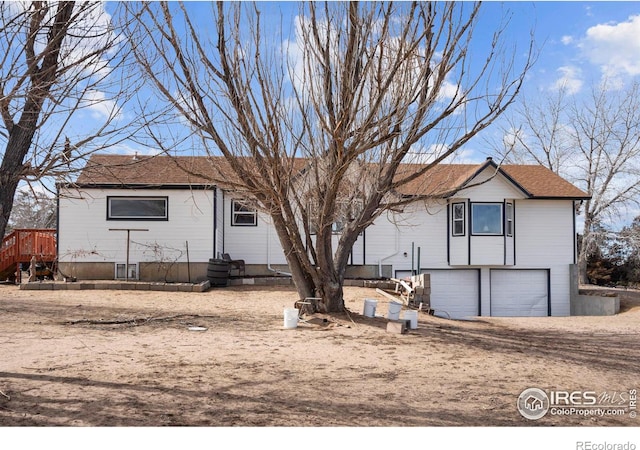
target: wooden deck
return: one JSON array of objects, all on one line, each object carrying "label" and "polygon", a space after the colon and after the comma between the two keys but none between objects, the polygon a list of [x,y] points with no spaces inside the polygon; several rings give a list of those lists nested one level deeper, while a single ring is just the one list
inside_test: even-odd
[{"label": "wooden deck", "polygon": [[56,259],[56,229],[16,229],[5,237],[0,248],[0,280],[7,280],[20,281],[20,264],[26,263],[28,264],[35,255],[37,263],[51,265]]}]

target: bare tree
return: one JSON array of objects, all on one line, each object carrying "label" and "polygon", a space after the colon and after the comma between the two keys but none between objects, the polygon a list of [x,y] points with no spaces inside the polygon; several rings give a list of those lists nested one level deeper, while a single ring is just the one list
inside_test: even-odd
[{"label": "bare tree", "polygon": [[0,2],[0,155],[2,159],[0,167],[0,236],[3,236],[11,213],[16,190],[20,182],[34,183],[49,177],[59,179],[77,168],[89,153],[123,140],[121,132],[125,126],[121,107],[134,89],[127,89],[125,77],[130,76],[119,65],[124,59],[119,58],[119,38],[102,3],[50,2],[35,1],[31,2]]},{"label": "bare tree", "polygon": [[584,222],[578,261],[581,283],[587,283],[587,265],[589,256],[596,250],[604,224],[615,224],[628,207],[638,205],[640,190],[640,85],[634,83],[621,90],[613,89],[604,82],[593,87],[586,97],[567,96],[565,92],[552,93],[538,102],[524,103],[510,120],[510,127],[504,131],[506,136],[502,150],[506,161],[533,161],[544,165],[583,189],[591,198],[583,202]]},{"label": "bare tree", "polygon": [[[531,49],[518,70],[503,40],[505,21],[482,44],[475,32],[481,6],[463,2],[422,2],[404,3],[310,2],[302,5],[290,35],[284,25],[266,30],[256,4],[216,4],[211,11],[211,21],[202,23],[202,8],[194,15],[186,5],[154,4],[129,4],[131,14],[140,21],[129,37],[138,43],[151,34],[134,52],[150,83],[168,106],[164,115],[158,114],[149,131],[156,144],[171,153],[180,147],[172,121],[187,127],[222,171],[216,181],[269,214],[286,256],[300,298],[320,296],[319,311],[343,310],[342,287],[349,254],[360,233],[384,212],[428,197],[434,190],[420,187],[432,169],[491,123],[513,102],[532,60]],[[411,196],[403,195],[411,184]]]},{"label": "bare tree", "polygon": [[45,193],[25,190],[19,190],[16,195],[14,201],[10,219],[7,227],[8,231],[19,228],[55,228],[56,224],[56,199],[50,196]]}]

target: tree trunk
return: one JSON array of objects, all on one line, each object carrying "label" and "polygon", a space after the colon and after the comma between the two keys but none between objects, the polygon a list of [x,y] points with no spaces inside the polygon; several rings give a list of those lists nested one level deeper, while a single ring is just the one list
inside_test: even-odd
[{"label": "tree trunk", "polygon": [[23,162],[29,150],[35,131],[35,125],[31,124],[27,127],[21,126],[22,122],[12,128],[0,169],[0,237],[4,237],[9,219],[10,217],[16,191],[24,170]]},{"label": "tree trunk", "polygon": [[[587,272],[589,256],[591,252],[591,248],[593,240],[592,229],[592,220],[588,212],[585,212],[585,220],[583,229],[582,240],[578,255],[578,274],[579,284],[589,284],[589,280]],[[587,202],[587,208],[589,205]]]}]

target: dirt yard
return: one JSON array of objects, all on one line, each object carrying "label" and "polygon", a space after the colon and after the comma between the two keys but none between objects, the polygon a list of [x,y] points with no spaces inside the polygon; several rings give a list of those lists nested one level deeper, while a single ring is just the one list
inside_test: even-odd
[{"label": "dirt yard", "polygon": [[[615,402],[640,385],[640,300],[624,300],[622,313],[613,317],[527,318],[484,318],[478,321],[452,321],[419,314],[419,328],[403,335],[388,333],[384,317],[368,318],[362,316],[364,298],[378,299],[377,315],[386,316],[387,301],[369,288],[345,288],[349,315],[309,317],[295,329],[283,328],[283,307],[292,307],[297,294],[291,289],[246,287],[220,288],[204,293],[167,293],[143,291],[21,291],[13,285],[0,287],[0,426],[153,426],[176,425],[221,427],[238,426],[412,426],[639,426],[640,419],[615,416],[593,417],[548,415],[536,421],[524,419],[516,409],[517,398],[525,388],[536,387],[544,390],[593,391],[610,395]],[[193,325],[207,330],[191,331]]]}]

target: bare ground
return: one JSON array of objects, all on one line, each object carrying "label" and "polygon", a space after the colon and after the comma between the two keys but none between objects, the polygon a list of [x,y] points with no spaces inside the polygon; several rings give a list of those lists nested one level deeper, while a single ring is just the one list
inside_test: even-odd
[{"label": "bare ground", "polygon": [[[419,328],[401,336],[386,332],[386,319],[362,317],[364,298],[378,299],[378,315],[386,316],[386,300],[368,288],[346,288],[345,297],[350,314],[309,317],[295,329],[283,328],[283,307],[292,307],[297,295],[292,289],[244,287],[220,288],[203,293],[124,291],[19,291],[15,286],[0,286],[0,426],[315,426],[638,426],[640,419],[621,417],[546,416],[536,422],[522,418],[515,407],[518,396],[525,388],[536,387],[547,390],[582,390],[625,395],[640,384],[640,293],[624,292],[623,313],[609,317],[530,318],[483,318],[477,321],[452,321],[419,314]],[[204,327],[207,331],[189,331],[190,326]]]}]

